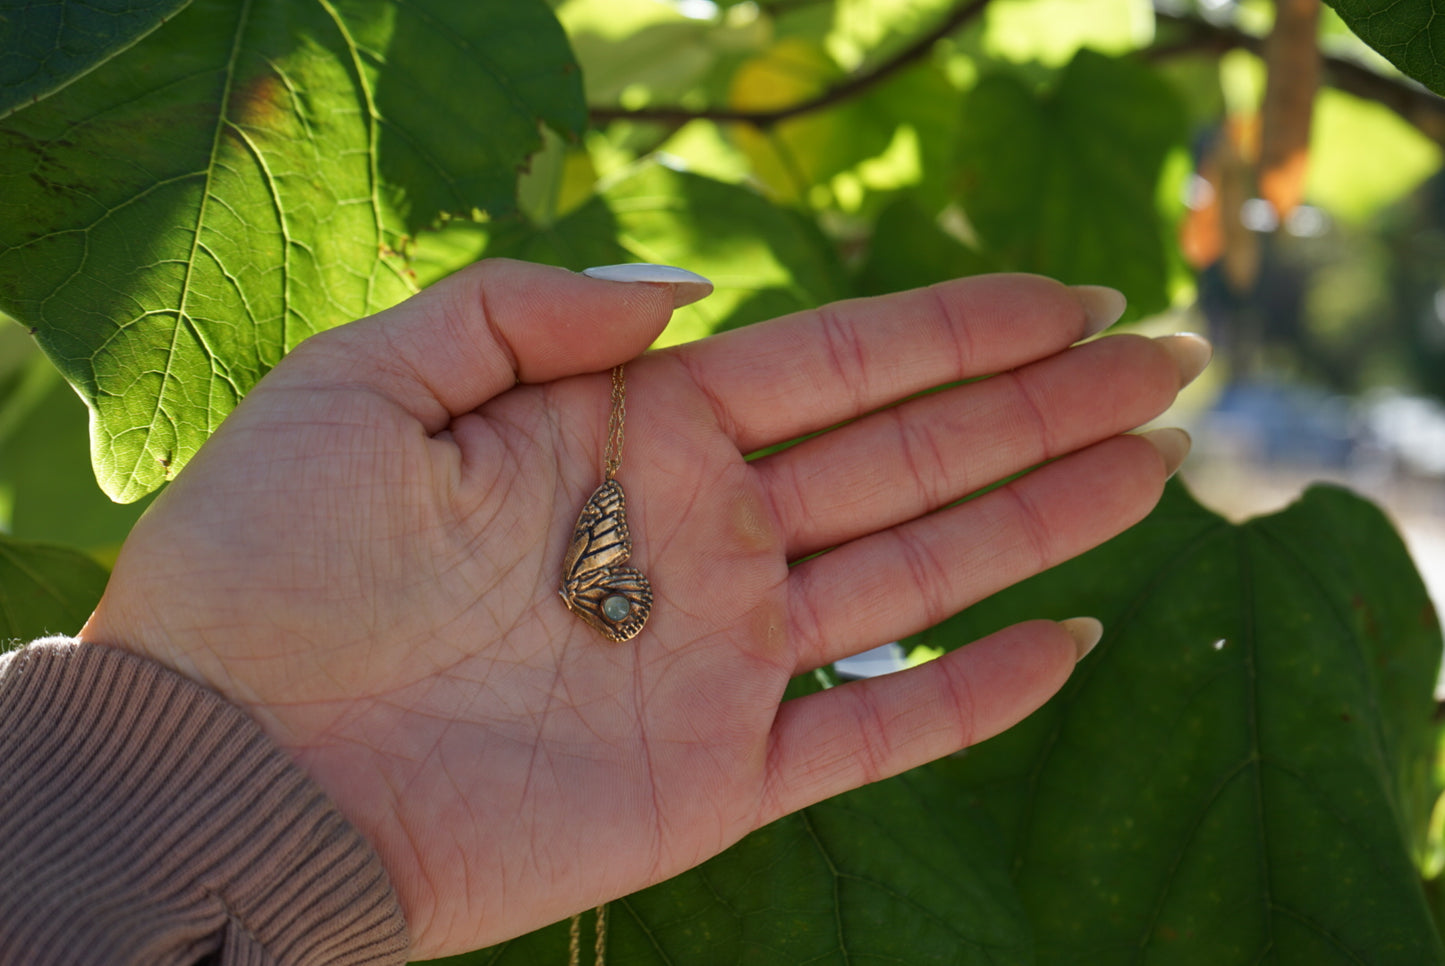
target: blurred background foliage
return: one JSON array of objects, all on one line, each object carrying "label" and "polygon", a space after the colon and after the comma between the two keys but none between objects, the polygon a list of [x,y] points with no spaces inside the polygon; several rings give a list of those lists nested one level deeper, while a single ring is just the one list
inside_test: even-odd
[{"label": "blurred background foliage", "polygon": [[[715,280],[715,295],[678,312],[659,344],[676,343],[821,303],[988,271],[1027,271],[1121,288],[1131,300],[1124,328],[1208,333],[1217,361],[1170,416],[1197,436],[1186,477],[1211,513],[1176,486],[1150,520],[1114,543],[904,642],[919,661],[1022,617],[1096,613],[1110,630],[1098,657],[1036,718],[977,751],[789,817],[687,875],[613,904],[616,962],[1117,961],[1161,956],[1168,962],[1440,962],[1445,783],[1431,693],[1440,627],[1408,555],[1378,511],[1335,490],[1316,490],[1282,515],[1228,523],[1291,500],[1310,479],[1337,479],[1386,503],[1436,596],[1445,596],[1445,109],[1445,41],[1426,0],[1419,0],[974,0],[516,0],[296,3],[285,0],[35,4],[0,0],[0,71],[0,307],[20,324],[0,326],[0,640],[77,628],[133,520],[256,379],[305,334],[381,308],[480,257],[501,255],[579,268],[635,260],[683,265]],[[565,923],[463,961],[498,964],[544,962],[566,946]]]},{"label": "blurred background foliage", "polygon": [[[1206,330],[1221,352],[1195,404],[1225,384],[1304,387],[1337,400],[1386,390],[1412,399],[1416,441],[1366,431],[1359,408],[1328,432],[1385,449],[1384,458],[1427,469],[1445,382],[1445,207],[1439,175],[1445,111],[1439,98],[1399,72],[1315,0],[1281,3],[1288,29],[1274,30],[1275,4],[1265,0],[834,0],[716,3],[705,0],[563,0],[552,5],[581,68],[590,126],[550,122],[516,187],[516,205],[426,198],[434,215],[411,212],[383,241],[402,255],[412,289],[483,255],[505,255],[578,267],[627,259],[682,263],[715,279],[717,295],[680,313],[661,341],[672,343],[839,297],[888,291],[977,271],[1018,270],[1119,287],[1131,298],[1129,320]],[[73,438],[80,411],[12,329],[0,341],[0,523],[16,534],[112,548],[136,513],[81,492],[58,493],[31,478],[28,438]],[[147,449],[166,469],[122,479],[96,452],[97,470],[107,491],[133,501],[179,469],[197,441]],[[108,394],[67,373],[96,411],[102,437],[127,438],[134,412],[106,415]],[[19,295],[11,309],[45,341],[50,330]],[[196,440],[235,402],[214,400]],[[39,419],[69,421],[70,433],[21,418],[33,410]],[[307,319],[313,329],[345,318]]]}]

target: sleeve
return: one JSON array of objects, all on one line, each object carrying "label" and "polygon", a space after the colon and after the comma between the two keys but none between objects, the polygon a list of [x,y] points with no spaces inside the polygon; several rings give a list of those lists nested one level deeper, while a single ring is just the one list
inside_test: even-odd
[{"label": "sleeve", "polygon": [[0,966],[80,964],[398,964],[405,963],[409,937],[397,899],[377,855],[315,783],[240,709],[166,668],[117,649],[53,637],[0,657]]}]

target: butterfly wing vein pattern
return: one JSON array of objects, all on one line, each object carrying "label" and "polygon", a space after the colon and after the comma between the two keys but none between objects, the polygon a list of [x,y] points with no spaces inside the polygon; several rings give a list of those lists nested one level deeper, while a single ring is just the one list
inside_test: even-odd
[{"label": "butterfly wing vein pattern", "polygon": [[624,565],[631,555],[632,543],[626,520],[624,493],[616,480],[610,479],[597,488],[585,503],[573,532],[564,560],[561,596],[568,608],[609,640],[620,643],[631,639],[639,633],[651,613],[652,593],[646,577],[639,570]]}]

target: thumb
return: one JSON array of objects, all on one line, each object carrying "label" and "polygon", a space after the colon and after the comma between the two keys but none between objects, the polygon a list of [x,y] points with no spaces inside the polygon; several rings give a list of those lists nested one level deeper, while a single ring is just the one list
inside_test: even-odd
[{"label": "thumb", "polygon": [[309,338],[277,367],[303,376],[311,386],[333,380],[354,387],[359,383],[394,400],[435,433],[455,416],[472,410],[519,382],[536,383],[609,368],[641,354],[665,327],[674,305],[696,298],[706,280],[687,271],[660,266],[609,266],[592,277],[560,268],[504,259],[490,259],[468,266],[391,309]]}]

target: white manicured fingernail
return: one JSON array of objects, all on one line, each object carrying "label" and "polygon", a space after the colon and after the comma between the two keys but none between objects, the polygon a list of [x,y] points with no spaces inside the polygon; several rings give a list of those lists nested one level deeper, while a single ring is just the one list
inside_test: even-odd
[{"label": "white manicured fingernail", "polygon": [[1166,427],[1138,434],[1151,443],[1159,452],[1164,461],[1167,475],[1172,477],[1187,456],[1192,446],[1191,438],[1186,431],[1175,427]]},{"label": "white manicured fingernail", "polygon": [[1127,306],[1127,298],[1119,291],[1110,287],[1095,285],[1075,285],[1070,287],[1084,309],[1087,321],[1085,333],[1085,337],[1100,333],[1119,319]]},{"label": "white manicured fingernail", "polygon": [[1180,333],[1171,335],[1156,337],[1155,342],[1169,354],[1179,370],[1181,386],[1187,386],[1202,373],[1212,359],[1213,346],[1204,337],[1191,333]]},{"label": "white manicured fingernail", "polygon": [[628,263],[587,268],[580,273],[596,279],[618,282],[642,282],[666,284],[671,286],[673,291],[673,307],[677,308],[697,301],[712,293],[714,287],[710,280],[699,274],[678,267],[649,263]]},{"label": "white manicured fingernail", "polygon": [[1099,642],[1103,633],[1103,624],[1098,620],[1091,617],[1077,617],[1064,620],[1059,622],[1074,640],[1076,651],[1076,660],[1082,660]]}]

